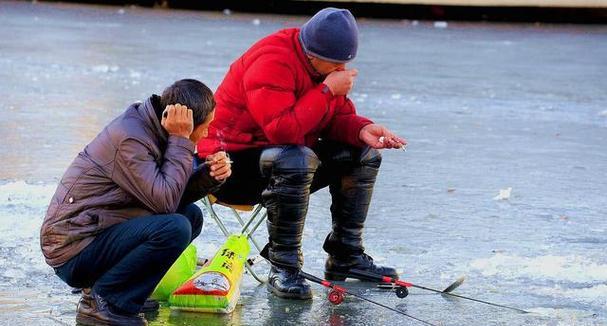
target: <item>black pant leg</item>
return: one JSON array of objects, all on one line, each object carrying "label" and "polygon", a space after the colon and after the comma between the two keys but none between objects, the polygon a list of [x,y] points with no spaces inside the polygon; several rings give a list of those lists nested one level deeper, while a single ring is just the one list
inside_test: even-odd
[{"label": "black pant leg", "polygon": [[332,232],[328,235],[323,247],[329,254],[338,257],[345,257],[353,255],[358,255],[364,252],[363,239],[363,231],[372,195],[375,182],[381,163],[381,156],[378,150],[367,147],[360,148],[341,143],[329,141],[322,141],[314,149],[322,163],[316,174],[312,187],[314,191],[328,185],[332,199],[331,209],[332,221]]},{"label": "black pant leg", "polygon": [[268,182],[268,178],[263,176],[260,169],[260,158],[262,149],[255,148],[236,152],[229,152],[228,154],[233,162],[231,167],[232,169],[232,174],[218,190],[213,193],[220,201],[231,204],[250,205],[254,205],[261,202],[261,193],[267,186]]}]

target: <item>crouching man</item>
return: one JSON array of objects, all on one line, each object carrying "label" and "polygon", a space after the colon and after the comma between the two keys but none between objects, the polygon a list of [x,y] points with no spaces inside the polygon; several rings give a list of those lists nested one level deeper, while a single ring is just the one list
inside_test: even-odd
[{"label": "crouching man", "polygon": [[208,127],[214,116],[215,103],[210,89],[198,80],[184,79],[176,82],[164,90],[162,96],[153,95],[143,103],[135,103],[103,129],[99,135],[79,153],[62,178],[48,208],[41,230],[41,245],[46,261],[63,281],[74,287],[84,288],[78,307],[76,322],[87,325],[112,324],[146,325],[145,319],[139,314],[146,300],[167,270],[186,247],[201,231],[203,221],[201,209],[192,203],[219,186],[231,173],[230,164],[224,152],[217,152],[206,157],[206,162],[199,162],[194,153],[194,143],[208,135]]}]

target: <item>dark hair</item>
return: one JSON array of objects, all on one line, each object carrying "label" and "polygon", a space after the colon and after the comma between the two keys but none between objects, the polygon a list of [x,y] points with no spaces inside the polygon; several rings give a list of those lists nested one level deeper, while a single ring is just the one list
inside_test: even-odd
[{"label": "dark hair", "polygon": [[214,100],[212,91],[203,83],[194,79],[184,79],[177,81],[163,91],[160,101],[162,111],[168,105],[180,103],[193,111],[194,126],[202,124],[210,113],[214,110],[216,104]]}]

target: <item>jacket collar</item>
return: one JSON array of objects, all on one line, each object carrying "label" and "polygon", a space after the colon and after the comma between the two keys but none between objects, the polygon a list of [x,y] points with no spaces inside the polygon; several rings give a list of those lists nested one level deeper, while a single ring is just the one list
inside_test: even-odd
[{"label": "jacket collar", "polygon": [[168,142],[168,134],[165,129],[161,125],[158,119],[154,105],[156,95],[152,95],[151,97],[147,99],[140,105],[141,111],[140,111],[142,116],[145,120],[147,125],[151,127],[152,131],[157,135],[162,142]]}]

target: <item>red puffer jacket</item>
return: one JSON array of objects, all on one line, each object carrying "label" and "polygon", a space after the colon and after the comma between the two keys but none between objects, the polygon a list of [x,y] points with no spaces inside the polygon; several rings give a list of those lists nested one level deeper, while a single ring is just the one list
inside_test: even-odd
[{"label": "red puffer jacket", "polygon": [[260,40],[231,65],[227,74],[214,95],[217,103],[214,121],[210,124],[209,137],[201,140],[197,145],[198,153],[202,157],[220,150],[231,151],[238,151],[249,148],[285,144],[313,146],[320,136],[356,146],[364,146],[358,136],[361,128],[372,122],[368,119],[357,115],[353,104],[346,96],[332,96],[330,92],[323,92],[323,77],[318,75],[310,64],[300,45],[298,27],[279,31]]}]

